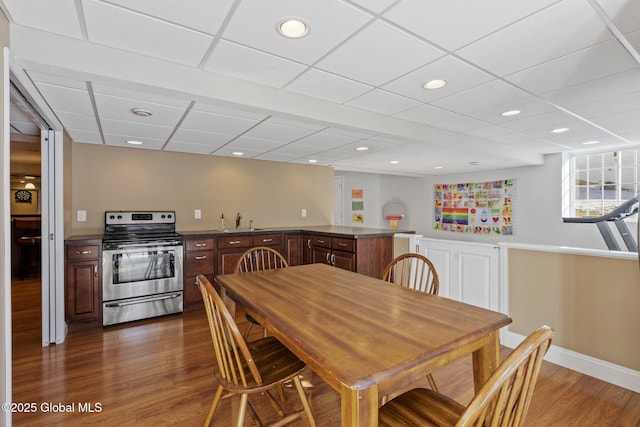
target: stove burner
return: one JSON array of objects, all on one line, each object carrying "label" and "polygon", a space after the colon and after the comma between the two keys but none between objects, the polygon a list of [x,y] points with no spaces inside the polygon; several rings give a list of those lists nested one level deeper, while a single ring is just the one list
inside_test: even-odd
[{"label": "stove burner", "polygon": [[105,233],[103,239],[103,249],[118,249],[126,247],[157,246],[182,245],[182,236],[175,231],[175,212],[169,211],[125,212],[105,212]]}]

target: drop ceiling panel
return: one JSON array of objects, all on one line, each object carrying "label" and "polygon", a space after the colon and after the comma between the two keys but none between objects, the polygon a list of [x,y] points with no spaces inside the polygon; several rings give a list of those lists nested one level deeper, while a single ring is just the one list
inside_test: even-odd
[{"label": "drop ceiling panel", "polygon": [[[115,6],[91,0],[83,0],[83,9],[86,21],[89,40],[93,42],[186,65],[197,66],[201,61],[213,39],[211,36],[169,23]],[[117,30],[114,30],[114,22],[117,22]]]},{"label": "drop ceiling panel", "polygon": [[[495,124],[510,122],[528,117],[534,116],[545,113],[557,111],[557,108],[548,102],[535,97],[530,97],[518,100],[505,104],[484,110],[471,113],[469,115],[474,118]],[[509,111],[517,111],[521,113],[511,116],[503,116],[502,113]]]},{"label": "drop ceiling panel", "polygon": [[285,88],[289,91],[341,104],[367,92],[373,87],[362,83],[317,69],[310,69],[297,78]]},{"label": "drop ceiling panel", "polygon": [[[584,0],[565,0],[494,33],[458,51],[460,56],[500,76],[504,76],[572,53],[612,38],[612,34]],[[572,37],[563,37],[569,33]],[[565,41],[559,44],[560,38]],[[565,18],[571,15],[571,19]]]},{"label": "drop ceiling panel", "polygon": [[488,109],[508,102],[512,102],[527,98],[530,96],[525,92],[500,80],[494,80],[492,81],[432,102],[432,105],[462,114],[470,114],[474,112]]},{"label": "drop ceiling panel", "polygon": [[164,106],[186,108],[190,105],[190,100],[185,98],[181,98],[174,96],[169,96],[153,92],[148,90],[146,91],[107,85],[99,83],[92,83],[91,87],[94,93],[111,96],[113,97],[124,98],[134,106],[136,101],[157,104]]},{"label": "drop ceiling panel", "polygon": [[102,144],[102,138],[98,132],[93,132],[80,129],[76,129],[68,127],[65,127],[65,130],[74,141],[77,142],[97,144]]},{"label": "drop ceiling panel", "polygon": [[391,115],[410,109],[417,106],[422,105],[420,102],[379,89],[375,89],[352,100],[346,103],[347,105],[379,113]]},{"label": "drop ceiling panel", "polygon": [[94,132],[97,134],[99,133],[98,127],[95,116],[91,115],[79,114],[61,111],[57,115],[59,119],[65,127],[73,128],[78,130],[82,130]]},{"label": "drop ceiling panel", "polygon": [[[365,28],[317,63],[316,67],[340,75],[374,86],[378,86],[397,78],[409,71],[424,65],[444,55],[442,51],[409,34],[383,22],[376,21]],[[397,46],[404,46],[398,50]]]},{"label": "drop ceiling panel", "polygon": [[204,69],[215,72],[270,86],[281,88],[300,74],[307,68],[305,65],[237,44],[223,40],[218,43],[205,65]]},{"label": "drop ceiling panel", "polygon": [[[344,38],[348,37],[370,19],[369,15],[341,1],[335,0],[319,0],[309,1],[283,0],[276,2],[257,0],[245,0],[240,3],[223,34],[223,38],[286,58],[298,61],[306,64],[312,64],[340,43]],[[305,18],[309,20],[310,28],[307,36],[301,39],[292,40],[281,36],[276,29],[278,24],[284,19],[292,16]]]},{"label": "drop ceiling panel", "polygon": [[198,110],[191,110],[188,114],[180,126],[180,128],[206,132],[213,132],[223,134],[227,134],[236,135],[245,131],[258,123],[258,120],[251,119],[240,117],[234,117],[226,115],[206,112]]},{"label": "drop ceiling panel", "polygon": [[[494,77],[472,65],[453,56],[448,55],[418,69],[396,79],[391,82],[384,85],[383,89],[411,98],[425,102],[430,102],[483,83],[491,81]],[[441,79],[447,82],[446,86],[439,89],[432,90],[424,89],[422,84],[435,79]]]},{"label": "drop ceiling panel", "polygon": [[294,141],[315,132],[314,130],[269,123],[267,122],[262,122],[244,133],[243,136],[260,139],[263,139],[276,142],[282,144]]},{"label": "drop ceiling panel", "polygon": [[[98,93],[94,96],[97,109],[101,117],[105,119],[113,119],[125,122],[131,122],[145,125],[174,126],[185,112],[185,108],[174,107],[124,98],[105,95]],[[138,116],[132,112],[132,108],[140,108],[152,112],[152,115],[147,117]]]},{"label": "drop ceiling panel", "polygon": [[136,138],[136,140],[143,143],[143,145],[138,145],[132,146],[126,142],[132,138],[126,135],[112,134],[105,134],[105,141],[106,145],[117,146],[138,149],[143,149],[158,150],[162,148],[165,144],[165,140],[161,140],[144,137],[145,138]]},{"label": "drop ceiling panel", "polygon": [[36,83],[44,83],[52,85],[81,90],[88,90],[87,81],[52,74],[44,73],[36,71],[27,71],[27,75]]},{"label": "drop ceiling panel", "polygon": [[182,152],[196,154],[209,154],[213,151],[219,147],[213,147],[209,145],[200,144],[182,141],[172,140],[164,147],[164,150],[169,151]]},{"label": "drop ceiling panel", "polygon": [[166,141],[174,129],[170,127],[151,125],[140,125],[139,123],[135,123],[118,120],[106,119],[102,119],[101,122],[103,133],[108,134],[118,134],[126,136],[129,139],[139,139],[143,138],[156,139]]},{"label": "drop ceiling panel", "polygon": [[211,132],[204,132],[183,128],[179,128],[173,135],[169,144],[176,143],[198,144],[209,147],[209,152],[210,152],[228,142],[235,137],[234,135]]},{"label": "drop ceiling panel", "polygon": [[485,122],[468,117],[464,116],[458,116],[460,117],[450,118],[450,119],[434,123],[435,127],[448,130],[455,132],[461,132],[473,129],[484,127],[487,125]]},{"label": "drop ceiling panel", "polygon": [[110,0],[110,2],[121,6],[125,8],[129,8],[158,18],[178,24],[213,35],[217,33],[222,24],[225,17],[233,4],[234,0],[218,0],[214,1],[206,0],[184,0],[180,1],[180,7],[176,7],[175,0],[137,0],[133,2],[129,0]]},{"label": "drop ceiling panel", "polygon": [[17,23],[24,26],[36,28],[46,31],[80,39],[82,37],[82,33],[75,6],[75,0],[60,0],[56,1],[44,0],[33,0],[29,1],[21,0],[2,0],[10,12],[11,18]]},{"label": "drop ceiling panel", "polygon": [[36,84],[39,91],[48,102],[51,107],[55,110],[71,112],[78,114],[84,114],[94,110],[87,90],[81,90],[47,84]]},{"label": "drop ceiling panel", "polygon": [[211,104],[200,102],[196,102],[191,110],[195,112],[198,111],[208,113],[214,113],[220,115],[228,116],[237,118],[250,119],[256,122],[260,121],[268,117],[267,113],[248,107],[224,105],[221,103],[215,104]]},{"label": "drop ceiling panel", "polygon": [[436,0],[402,0],[383,15],[390,20],[409,29],[415,33],[446,49],[453,51],[500,29],[556,2],[556,0],[523,1],[501,0],[493,0],[489,6],[484,2],[461,0],[452,0],[444,2]]},{"label": "drop ceiling panel", "polygon": [[399,118],[427,125],[462,116],[457,113],[430,105],[426,104],[394,115]]},{"label": "drop ceiling panel", "polygon": [[335,148],[355,142],[357,139],[351,137],[322,132],[323,133],[316,133],[308,136],[297,141],[295,145],[310,146],[316,148],[318,151]]},{"label": "drop ceiling panel", "polygon": [[596,0],[605,12],[608,17],[613,21],[623,34],[627,34],[640,29],[640,2],[633,0]]},{"label": "drop ceiling panel", "polygon": [[586,118],[592,118],[610,114],[627,112],[629,111],[640,110],[640,91],[629,93],[629,94],[608,99],[592,103],[583,104],[572,108],[572,111]]}]

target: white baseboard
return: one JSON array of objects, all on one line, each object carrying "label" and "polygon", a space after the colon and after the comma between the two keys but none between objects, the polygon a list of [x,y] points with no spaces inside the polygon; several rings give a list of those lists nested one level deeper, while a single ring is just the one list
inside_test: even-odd
[{"label": "white baseboard", "polygon": [[[552,345],[546,355],[545,360],[610,383],[630,390],[635,392],[640,393],[640,372],[589,356],[556,346]],[[510,348],[516,348],[525,338],[525,336],[506,330],[501,334],[501,343]]]}]

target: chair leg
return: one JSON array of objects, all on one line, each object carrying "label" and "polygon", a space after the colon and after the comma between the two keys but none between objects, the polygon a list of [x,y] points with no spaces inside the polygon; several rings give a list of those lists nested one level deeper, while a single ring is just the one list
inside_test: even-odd
[{"label": "chair leg", "polygon": [[246,341],[248,341],[248,338],[253,325],[250,321],[248,325],[248,326],[243,336],[243,339]]},{"label": "chair leg", "polygon": [[219,386],[214,397],[214,399],[210,407],[209,412],[204,425],[206,427],[210,426],[213,416],[221,398],[224,390],[222,386]]},{"label": "chair leg", "polygon": [[247,395],[246,393],[241,395],[241,397],[240,408],[238,416],[237,427],[243,427],[244,423],[245,413],[246,415],[246,409],[248,401],[248,393]]},{"label": "chair leg", "polygon": [[435,391],[437,392],[439,391],[436,384],[432,374],[427,374],[427,379],[431,388]]},{"label": "chair leg", "polygon": [[286,415],[283,409],[282,408],[268,391],[265,391],[264,394],[270,402],[272,405],[274,409],[278,414],[280,417],[284,417]]},{"label": "chair leg", "polygon": [[294,383],[297,390],[304,409],[306,413],[309,422],[312,427],[316,427],[316,423],[303,387],[301,382],[299,376],[294,376]]}]

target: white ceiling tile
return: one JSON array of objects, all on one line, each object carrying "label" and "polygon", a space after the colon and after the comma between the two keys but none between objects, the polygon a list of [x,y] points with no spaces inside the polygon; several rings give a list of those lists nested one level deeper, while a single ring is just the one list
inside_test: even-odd
[{"label": "white ceiling tile", "polygon": [[65,128],[65,130],[69,135],[73,141],[78,142],[97,144],[102,144],[102,138],[98,132],[94,132],[78,129],[69,128]]},{"label": "white ceiling tile", "polygon": [[21,0],[3,0],[10,13],[12,19],[17,23],[24,26],[36,28],[70,37],[81,39],[82,35],[74,0],[59,0],[55,1],[45,0],[33,0],[29,1]]},{"label": "white ceiling tile", "polygon": [[[275,1],[252,0],[243,0],[239,5],[228,25],[222,34],[223,38],[267,52],[307,64],[311,64],[323,56],[370,19],[369,15],[341,1],[335,0],[318,0],[308,1],[286,0]],[[285,18],[293,16],[308,20],[310,25],[309,33],[303,38],[294,40],[285,38],[278,33],[277,26]]]},{"label": "white ceiling tile", "polygon": [[[468,116],[491,123],[498,124],[512,121],[545,113],[557,111],[557,107],[546,101],[533,97],[517,100],[504,104],[484,110],[471,113]],[[513,111],[516,110],[522,113],[512,116],[502,116],[502,112]]]},{"label": "white ceiling tile", "polygon": [[324,132],[322,133],[331,134],[345,136],[350,137],[356,139],[361,139],[368,138],[374,135],[360,131],[356,131],[335,127],[328,127],[322,131]]},{"label": "white ceiling tile", "polygon": [[211,147],[213,146],[175,140],[171,140],[164,148],[163,151],[170,151],[190,153],[197,154],[209,154],[220,146]]},{"label": "white ceiling tile", "polygon": [[243,150],[243,155],[239,156],[233,153],[237,151],[237,148],[226,146],[224,146],[215,151],[213,154],[217,156],[222,156],[236,158],[253,158],[262,154],[263,154],[263,150],[251,150],[247,149]]},{"label": "white ceiling tile", "polygon": [[637,86],[638,91],[624,95],[595,102],[572,107],[571,111],[580,115],[583,117],[590,118],[602,116],[610,114],[622,113],[627,111],[640,110],[640,86]]},{"label": "white ceiling tile", "polygon": [[37,84],[38,89],[53,109],[62,111],[71,112],[79,114],[86,114],[93,111],[93,107],[87,90],[81,90],[65,87],[46,84]]},{"label": "white ceiling tile", "polygon": [[289,91],[342,104],[372,89],[372,87],[355,81],[316,69],[310,69],[301,75],[285,88]]},{"label": "white ceiling tile", "polygon": [[[185,108],[170,106],[106,95],[97,93],[94,97],[97,109],[102,118],[112,119],[137,123],[145,125],[175,126],[186,110]],[[141,108],[152,112],[151,116],[144,117],[136,115],[132,111],[133,108]]]},{"label": "white ceiling tile", "polygon": [[91,86],[94,93],[106,95],[119,98],[125,98],[133,103],[133,101],[140,101],[148,103],[158,104],[171,107],[179,107],[183,109],[189,106],[191,101],[188,99],[182,99],[175,96],[169,96],[156,93],[149,91],[136,90],[98,83],[93,83]]},{"label": "white ceiling tile", "polygon": [[59,119],[65,128],[73,128],[78,130],[82,130],[94,132],[99,133],[98,127],[95,116],[91,115],[73,113],[61,111],[57,115]]},{"label": "white ceiling tile", "polygon": [[377,21],[365,28],[317,63],[315,67],[368,84],[376,86],[386,83],[412,70],[424,65],[444,55],[444,52],[418,39],[411,35],[383,22]]},{"label": "white ceiling tile", "polygon": [[398,0],[351,0],[355,3],[375,13],[379,13],[390,6]]},{"label": "white ceiling tile", "polygon": [[295,127],[317,131],[327,128],[324,124],[313,123],[309,121],[303,121],[292,119],[288,119],[280,117],[276,117],[270,116],[265,122],[273,124],[282,125],[291,127]]},{"label": "white ceiling tile", "polygon": [[347,105],[379,113],[392,115],[409,109],[417,106],[422,105],[420,102],[379,89],[375,89],[352,100],[346,103]]},{"label": "white ceiling tile", "polygon": [[191,111],[196,111],[214,113],[221,115],[245,119],[250,119],[256,122],[260,121],[268,117],[270,115],[263,111],[259,111],[253,108],[245,106],[241,106],[227,105],[230,103],[223,103],[222,101],[216,102],[212,99],[211,103],[196,102]]},{"label": "white ceiling tile", "polygon": [[545,93],[610,75],[637,68],[638,64],[621,46],[617,40],[611,40],[548,62],[505,77],[505,79],[521,87],[534,93]]},{"label": "white ceiling tile", "polygon": [[[456,52],[462,57],[500,76],[510,74],[566,55],[612,38],[612,34],[584,0],[565,0],[539,12],[490,35]],[[572,37],[563,37],[569,33]],[[557,43],[561,38],[564,43]]]},{"label": "white ceiling tile", "polygon": [[126,135],[114,134],[105,134],[105,144],[107,145],[124,147],[138,149],[151,149],[158,150],[162,148],[165,143],[165,140],[158,140],[150,138],[136,138],[136,140],[143,143],[142,145],[132,145],[127,143],[127,140],[131,140],[132,138]]},{"label": "white ceiling tile", "polygon": [[[82,0],[83,9],[86,21],[89,40],[93,42],[150,56],[186,65],[197,66],[201,61],[213,39],[207,35],[115,6],[91,0]],[[114,30],[114,23],[117,23],[117,30]]]},{"label": "white ceiling tile", "polygon": [[492,140],[508,134],[514,134],[513,130],[500,126],[493,125],[489,125],[483,127],[471,129],[464,131],[463,133],[473,136],[486,139]]},{"label": "white ceiling tile", "polygon": [[296,145],[301,145],[314,147],[319,151],[335,148],[352,143],[357,140],[354,138],[324,132],[320,132],[308,136],[297,141],[296,140]]},{"label": "white ceiling tile", "polygon": [[[483,83],[491,81],[494,77],[470,64],[452,56],[448,55],[426,65],[386,84],[382,88],[392,92],[425,102],[430,102]],[[424,83],[437,79],[441,79],[446,81],[447,85],[439,89],[433,90],[427,90],[422,87]]]},{"label": "white ceiling tile", "polygon": [[212,149],[223,145],[235,137],[233,134],[225,134],[210,132],[204,132],[183,128],[179,128],[171,138],[171,143],[176,142],[201,145],[210,147],[209,153]]},{"label": "white ceiling tile", "polygon": [[226,15],[229,11],[234,1],[232,0],[218,0],[214,1],[206,0],[183,0],[179,2],[172,0],[136,0],[134,3],[129,0],[110,0],[110,2],[137,11],[190,28],[205,32],[213,35],[217,33]]},{"label": "white ceiling tile", "polygon": [[265,85],[280,88],[304,71],[307,67],[301,64],[244,46],[223,40],[217,44],[208,60],[204,65],[204,69]]},{"label": "white ceiling tile", "polygon": [[484,110],[506,103],[530,97],[527,93],[499,80],[492,81],[432,102],[435,106],[463,114],[470,114],[474,112]]},{"label": "white ceiling tile", "polygon": [[[628,137],[633,138],[637,133],[637,122],[640,118],[640,107],[639,109],[600,116],[592,119],[593,122],[619,135],[624,138]],[[640,140],[632,140],[633,143],[640,142]]]},{"label": "white ceiling tile", "polygon": [[459,117],[460,115],[451,111],[450,111],[430,105],[427,104],[396,114],[395,117],[427,125],[437,122]]},{"label": "white ceiling tile", "polygon": [[274,153],[284,156],[292,156],[292,158],[298,158],[309,155],[317,153],[324,150],[325,148],[306,145],[302,145],[296,142],[284,145],[272,151]]},{"label": "white ceiling tile", "polygon": [[46,73],[35,71],[28,71],[27,73],[32,80],[37,83],[44,83],[52,85],[65,87],[75,89],[86,91],[88,90],[87,82],[84,80],[75,79],[53,74]]},{"label": "white ceiling tile", "polygon": [[437,45],[452,51],[494,32],[514,21],[521,19],[557,1],[557,0],[519,1],[505,0],[495,0],[489,5],[484,2],[480,2],[464,0],[450,0],[445,2],[434,0],[403,0],[384,14],[386,18],[403,26]]},{"label": "white ceiling tile", "polygon": [[640,2],[633,0],[596,0],[598,3],[620,31],[624,34],[639,30],[640,30]]},{"label": "white ceiling tile", "polygon": [[227,144],[225,147],[233,148],[244,152],[247,151],[258,152],[256,151],[263,152],[270,151],[279,147],[285,144],[285,143],[272,140],[255,138],[242,135],[238,137]]},{"label": "white ceiling tile", "polygon": [[173,130],[173,128],[169,127],[150,125],[142,125],[138,123],[128,122],[119,120],[105,119],[101,120],[102,129],[104,134],[114,134],[123,135],[131,139],[135,139],[146,138],[166,141]]},{"label": "white ceiling tile", "polygon": [[509,121],[501,123],[501,126],[515,130],[524,131],[543,128],[549,130],[556,128],[565,127],[570,128],[576,124],[582,122],[573,116],[560,110],[557,110],[533,116],[518,118],[515,116]]},{"label": "white ceiling tile", "polygon": [[453,118],[443,121],[434,123],[432,126],[437,128],[444,129],[456,132],[461,132],[486,126],[485,122],[468,117],[464,116]]},{"label": "white ceiling tile", "polygon": [[288,162],[299,158],[298,154],[290,154],[282,153],[277,150],[268,152],[255,156],[256,159],[274,161]]},{"label": "white ceiling tile", "polygon": [[181,124],[180,128],[189,129],[204,132],[213,132],[223,134],[231,134],[235,135],[243,132],[247,130],[258,123],[258,120],[239,117],[234,117],[221,114],[211,113],[198,110],[191,110]]},{"label": "white ceiling tile", "polygon": [[15,122],[11,118],[11,133],[14,133],[14,128],[19,133],[23,135],[40,135],[41,131],[39,127],[35,125],[30,122]]},{"label": "white ceiling tile", "polygon": [[260,139],[263,139],[277,142],[282,144],[299,139],[316,131],[313,130],[296,127],[274,124],[266,122],[262,122],[246,132],[243,136]]}]

